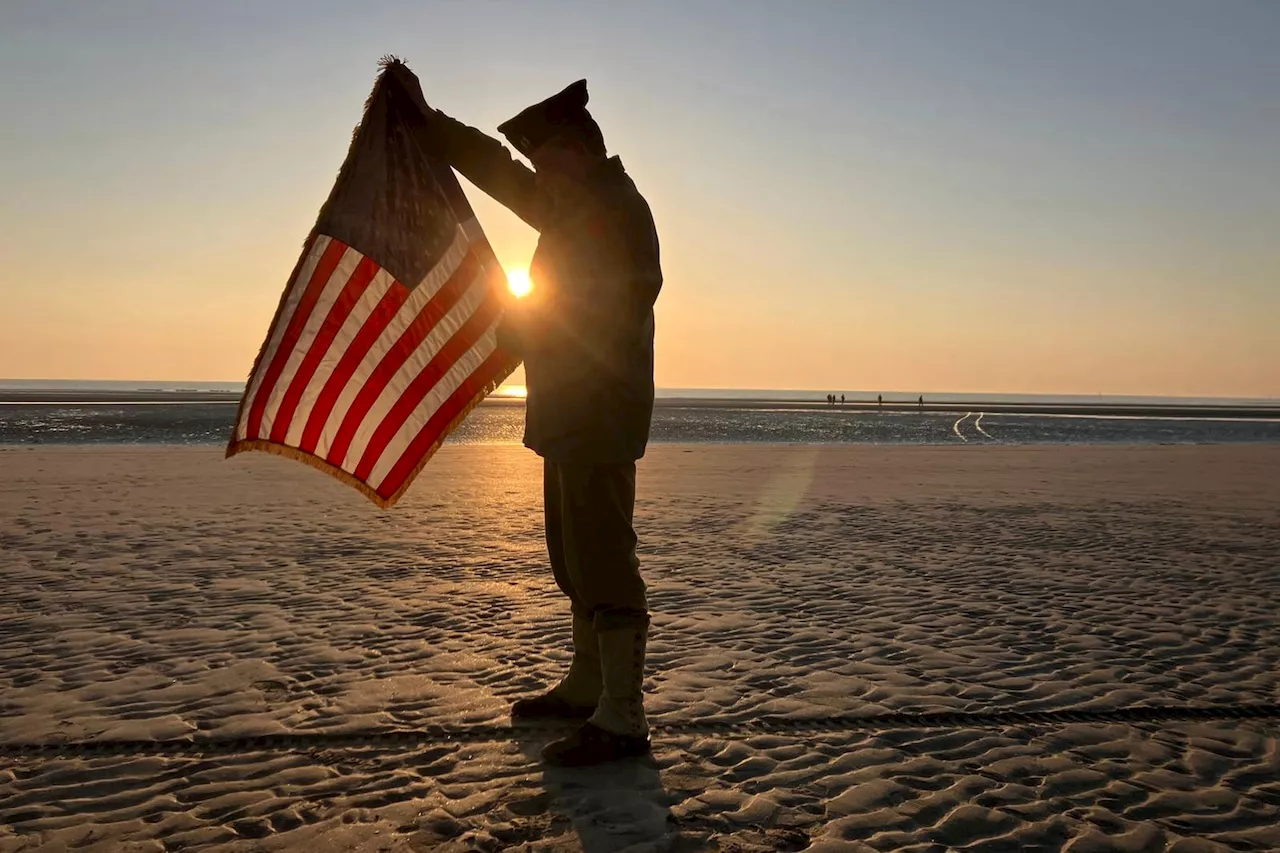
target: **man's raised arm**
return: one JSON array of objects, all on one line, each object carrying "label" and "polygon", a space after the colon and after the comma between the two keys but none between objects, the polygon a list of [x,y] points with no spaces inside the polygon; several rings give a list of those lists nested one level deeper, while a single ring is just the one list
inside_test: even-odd
[{"label": "man's raised arm", "polygon": [[513,158],[510,152],[501,142],[439,111],[428,108],[426,131],[429,135],[427,149],[446,160],[449,164],[479,188],[509,209],[535,229],[541,228],[543,206],[533,171]]},{"label": "man's raised arm", "polygon": [[514,159],[502,143],[474,128],[470,127],[431,107],[426,101],[417,78],[401,63],[389,65],[390,70],[420,108],[426,121],[424,127],[427,138],[422,140],[424,149],[443,159],[478,187],[511,210],[535,229],[540,229],[542,203],[533,171]]}]

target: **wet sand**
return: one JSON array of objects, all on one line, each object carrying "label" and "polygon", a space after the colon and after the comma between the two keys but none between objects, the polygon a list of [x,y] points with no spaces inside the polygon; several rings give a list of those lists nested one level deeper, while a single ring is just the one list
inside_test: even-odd
[{"label": "wet sand", "polygon": [[[992,415],[1059,415],[1138,418],[1187,418],[1280,420],[1280,403],[1258,404],[1189,402],[1185,404],[1117,402],[1053,402],[1017,403],[996,400],[955,402],[944,398],[928,399],[921,408],[915,400],[893,398],[881,404],[874,399],[852,398],[834,407],[816,396],[812,399],[757,397],[714,397],[672,396],[663,394],[654,401],[658,408],[688,408],[801,411],[825,411],[833,408],[857,412],[881,411],[891,413],[917,412],[948,413],[983,412]],[[215,391],[191,389],[75,389],[17,388],[0,390],[0,412],[35,406],[64,405],[78,406],[172,404],[217,404],[235,406],[243,393],[237,390]],[[483,406],[523,406],[523,399],[499,394],[482,401]]]}]

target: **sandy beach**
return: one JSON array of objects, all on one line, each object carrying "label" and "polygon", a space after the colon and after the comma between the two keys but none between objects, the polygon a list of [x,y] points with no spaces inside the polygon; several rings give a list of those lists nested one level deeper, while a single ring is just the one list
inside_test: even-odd
[{"label": "sandy beach", "polygon": [[[446,446],[395,510],[378,510],[349,488],[297,463],[255,453],[224,461],[218,448],[0,446],[0,745],[174,739],[194,744],[177,754],[50,754],[0,757],[0,852],[33,850],[724,851],[1153,851],[1280,850],[1280,720],[985,724],[984,713],[1280,703],[1280,445],[1096,447],[655,446],[640,467],[637,525],[654,618],[646,699],[657,732],[653,761],[580,771],[550,771],[537,761],[548,730],[506,730],[509,701],[556,677],[569,658],[567,610],[544,564],[539,461],[522,447]],[[802,724],[840,716],[934,712],[973,714],[973,725],[828,729]],[[457,739],[421,737],[408,748],[348,745],[307,735],[433,732],[444,727],[465,733]],[[228,739],[297,734],[302,748],[227,747]],[[796,729],[752,730],[759,719],[798,721]]]}]

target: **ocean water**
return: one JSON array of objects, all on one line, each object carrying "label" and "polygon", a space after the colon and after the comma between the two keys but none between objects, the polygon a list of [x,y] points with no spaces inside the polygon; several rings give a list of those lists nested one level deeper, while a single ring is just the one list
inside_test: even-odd
[{"label": "ocean water", "polygon": [[[1280,442],[1280,418],[1183,416],[1171,416],[1118,416],[1104,412],[1082,415],[1030,410],[1021,412],[943,411],[882,411],[820,406],[800,407],[719,400],[686,401],[662,400],[654,412],[651,440],[658,443],[827,443],[945,445],[980,444],[1172,444]],[[0,444],[158,444],[221,445],[227,442],[236,410],[235,402],[107,402],[0,402]],[[455,443],[520,443],[525,412],[518,402],[479,406],[448,440]]]},{"label": "ocean water", "polygon": [[[999,404],[1021,406],[1054,405],[1105,406],[1131,405],[1179,407],[1197,406],[1268,407],[1280,411],[1280,398],[1178,397],[1106,395],[1004,394],[959,392],[924,394],[928,403],[967,404]],[[245,388],[243,380],[201,381],[9,379],[0,378],[0,404],[19,396],[39,392],[120,396],[129,394],[150,395],[162,394],[233,395],[238,398]],[[656,393],[659,400],[694,400],[707,402],[732,401],[814,402],[822,400],[827,393],[843,394],[850,400],[874,401],[879,393],[886,403],[914,404],[920,394],[916,391],[888,391],[833,389],[737,389],[712,388],[659,388]]]}]

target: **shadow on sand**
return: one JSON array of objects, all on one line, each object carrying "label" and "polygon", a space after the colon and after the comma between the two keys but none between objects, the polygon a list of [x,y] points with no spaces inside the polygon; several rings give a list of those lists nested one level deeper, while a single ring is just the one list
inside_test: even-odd
[{"label": "shadow on sand", "polygon": [[652,757],[587,768],[563,768],[548,766],[541,759],[541,749],[551,738],[545,732],[516,734],[520,751],[529,761],[541,767],[546,809],[565,822],[576,839],[564,838],[565,846],[556,849],[581,850],[585,853],[603,853],[625,849],[671,849],[676,822],[670,811],[670,797],[663,787],[658,765]]}]

